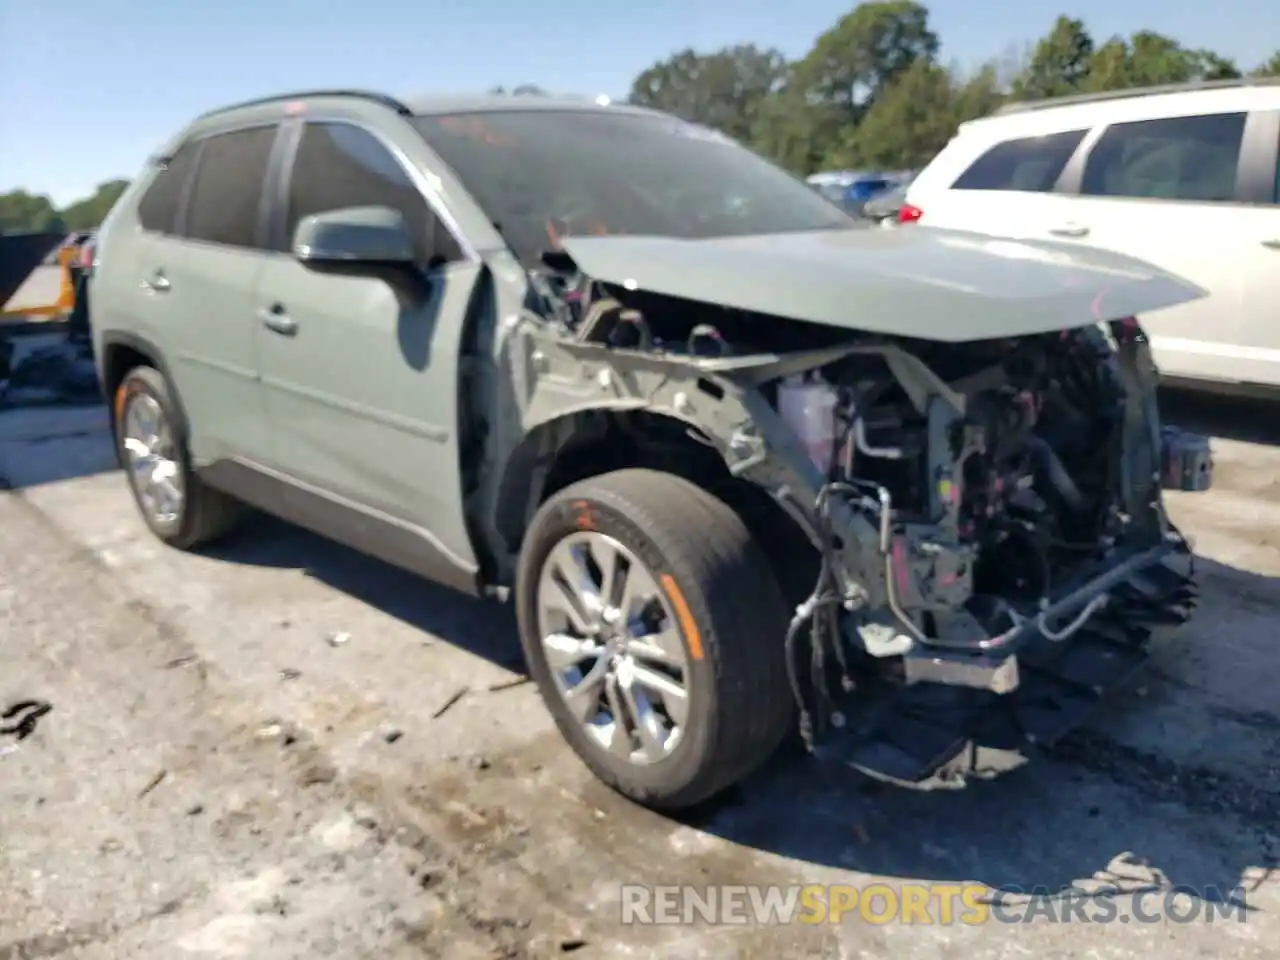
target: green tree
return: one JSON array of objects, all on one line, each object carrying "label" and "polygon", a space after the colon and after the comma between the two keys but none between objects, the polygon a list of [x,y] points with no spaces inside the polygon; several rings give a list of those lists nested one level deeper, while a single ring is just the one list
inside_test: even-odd
[{"label": "green tree", "polygon": [[0,231],[56,231],[64,228],[58,211],[50,198],[45,195],[33,195],[21,189],[0,195]]},{"label": "green tree", "polygon": [[1234,62],[1211,51],[1187,48],[1172,38],[1150,31],[1138,31],[1127,40],[1116,36],[1095,51],[1084,86],[1088,90],[1101,91],[1239,77],[1240,73]]},{"label": "green tree", "polygon": [[787,62],[779,51],[746,44],[706,53],[685,49],[647,68],[633,82],[629,98],[631,103],[667,112],[714,128],[743,142],[752,138],[763,101],[783,86],[787,73]]},{"label": "green tree", "polygon": [[1223,57],[1211,51],[1205,50],[1197,50],[1192,53],[1196,61],[1198,79],[1204,80],[1237,79],[1242,76],[1240,69],[1232,59]]},{"label": "green tree", "polygon": [[851,129],[829,160],[832,166],[890,169],[919,168],[929,161],[955,134],[960,124],[989,114],[1006,100],[999,83],[999,66],[996,62],[986,63],[967,77],[923,59],[917,61],[885,89],[860,124]]},{"label": "green tree", "polygon": [[860,107],[869,107],[879,93],[918,59],[933,60],[939,48],[939,38],[930,27],[927,7],[909,0],[885,0],[860,4],[817,38],[814,47],[798,64],[795,79],[811,97],[845,107],[856,117]]},{"label": "green tree", "polygon": [[954,80],[953,111],[957,126],[961,123],[987,116],[1010,99],[1005,90],[1005,85],[1002,79],[1002,62],[993,60],[981,66],[967,77],[959,77],[957,71],[953,71]]},{"label": "green tree", "polygon": [[950,138],[955,131],[955,98],[950,72],[934,63],[921,59],[911,65],[883,90],[860,123],[850,129],[846,137],[828,159],[833,167],[897,168],[918,167],[932,157]]},{"label": "green tree", "polygon": [[846,117],[830,105],[808,101],[799,85],[790,84],[762,101],[752,130],[751,144],[758,152],[797,174],[806,175],[819,169],[827,152],[839,141],[848,124]]},{"label": "green tree", "polygon": [[1129,78],[1129,63],[1130,53],[1128,44],[1124,39],[1116,37],[1109,40],[1098,48],[1092,56],[1089,70],[1083,85],[1087,91],[1096,92],[1123,89],[1132,85]]},{"label": "green tree", "polygon": [[95,230],[102,222],[128,186],[128,180],[116,179],[100,184],[91,197],[73,203],[62,211],[61,217],[68,230]]},{"label": "green tree", "polygon": [[1251,71],[1251,75],[1257,77],[1280,77],[1280,50],[1277,50],[1270,58]]},{"label": "green tree", "polygon": [[1060,16],[1049,33],[1036,44],[1025,70],[1014,80],[1012,92],[1015,99],[1025,100],[1066,95],[1079,91],[1089,72],[1094,50],[1093,39],[1081,20]]},{"label": "green tree", "polygon": [[911,0],[885,0],[860,4],[820,35],[811,51],[797,64],[791,82],[798,93],[808,107],[804,114],[813,122],[814,154],[821,156],[839,148],[838,144],[847,138],[846,126],[860,122],[891,83],[919,60],[932,64],[939,48],[939,38],[929,25],[928,8]]}]

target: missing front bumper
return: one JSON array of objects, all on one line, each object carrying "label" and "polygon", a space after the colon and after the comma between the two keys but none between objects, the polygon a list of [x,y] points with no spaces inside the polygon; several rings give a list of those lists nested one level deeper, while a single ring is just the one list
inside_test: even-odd
[{"label": "missing front bumper", "polygon": [[1036,747],[1049,746],[1082,725],[1110,694],[1127,684],[1147,664],[1149,644],[1158,628],[1184,623],[1195,603],[1192,576],[1176,571],[1170,561],[1185,549],[1171,545],[1167,550],[1148,551],[1085,583],[1050,608],[1065,616],[1105,593],[1110,601],[1067,639],[1054,640],[1030,621],[1001,650],[973,653],[917,647],[903,658],[903,683],[883,690],[855,692],[841,728],[830,731],[816,753],[875,777],[914,787],[954,786],[968,775],[980,775],[975,765],[980,754],[994,751],[1025,756]]}]

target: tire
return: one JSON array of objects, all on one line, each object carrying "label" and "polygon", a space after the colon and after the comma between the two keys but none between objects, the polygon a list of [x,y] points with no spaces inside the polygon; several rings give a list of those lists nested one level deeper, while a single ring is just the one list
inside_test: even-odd
[{"label": "tire", "polygon": [[[796,707],[785,672],[784,640],[789,614],[768,561],[738,515],[723,502],[680,477],[650,470],[626,469],[579,482],[548,498],[532,519],[521,554],[516,583],[517,616],[528,669],[563,736],[585,764],[601,780],[626,797],[653,809],[675,811],[705,801],[761,766],[774,753],[796,720]],[[601,727],[587,725],[573,713],[542,639],[543,575],[563,565],[560,549],[576,543],[619,545],[644,567],[662,596],[650,609],[662,608],[685,659],[683,728],[668,754],[641,762],[611,750],[597,737]],[[572,677],[578,677],[596,661],[588,658]]]},{"label": "tire", "polygon": [[[164,376],[155,368],[140,366],[130,370],[119,384],[113,399],[115,437],[118,459],[125,470],[130,489],[139,512],[152,533],[163,542],[178,549],[189,550],[214,541],[230,531],[243,514],[243,505],[226,494],[210,487],[191,469],[185,421],[173,399],[172,389]],[[131,468],[131,456],[127,445],[129,417],[136,404],[140,411],[159,416],[157,428],[167,430],[166,458],[173,464],[182,493],[180,504],[166,516],[160,516],[145,500],[139,472]]]}]

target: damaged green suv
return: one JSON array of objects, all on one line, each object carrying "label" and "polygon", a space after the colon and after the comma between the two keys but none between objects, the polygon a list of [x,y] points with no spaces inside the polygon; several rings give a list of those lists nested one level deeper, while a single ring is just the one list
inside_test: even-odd
[{"label": "damaged green suv", "polygon": [[165,147],[102,227],[93,294],[96,354],[130,488],[151,531],[172,546],[191,549],[230,530],[246,505],[280,516],[466,593],[514,599],[528,668],[566,740],[599,777],[633,799],[668,810],[701,801],[755,769],[797,728],[814,754],[894,782],[926,787],[973,772],[981,748],[1022,753],[1077,726],[1107,689],[1140,664],[1155,627],[1187,617],[1193,589],[1174,557],[1190,552],[1162,508],[1162,486],[1204,489],[1211,473],[1204,440],[1160,428],[1149,348],[1135,316],[1196,298],[1200,291],[1139,261],[1079,248],[917,228],[869,231],[785,172],[709,130],[649,111],[553,99],[496,97],[407,103],[361,92],[329,91],[270,98],[206,114]]}]

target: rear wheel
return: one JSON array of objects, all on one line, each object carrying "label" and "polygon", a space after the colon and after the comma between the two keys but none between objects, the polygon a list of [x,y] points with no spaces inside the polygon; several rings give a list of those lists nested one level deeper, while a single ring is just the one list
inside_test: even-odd
[{"label": "rear wheel", "polygon": [[634,800],[656,808],[677,809],[703,801],[757,768],[776,750],[794,720],[795,710],[785,672],[786,607],[769,565],[740,518],[726,504],[680,477],[648,470],[624,470],[583,481],[551,497],[535,515],[525,540],[517,583],[517,601],[522,641],[530,672],[564,737],[597,777]]},{"label": "rear wheel", "polygon": [[154,535],[170,545],[185,550],[210,542],[228,532],[241,516],[242,504],[205,484],[191,469],[183,423],[174,403],[168,382],[158,370],[142,365],[129,371],[118,386],[114,400],[117,453],[126,473],[137,508]]}]

